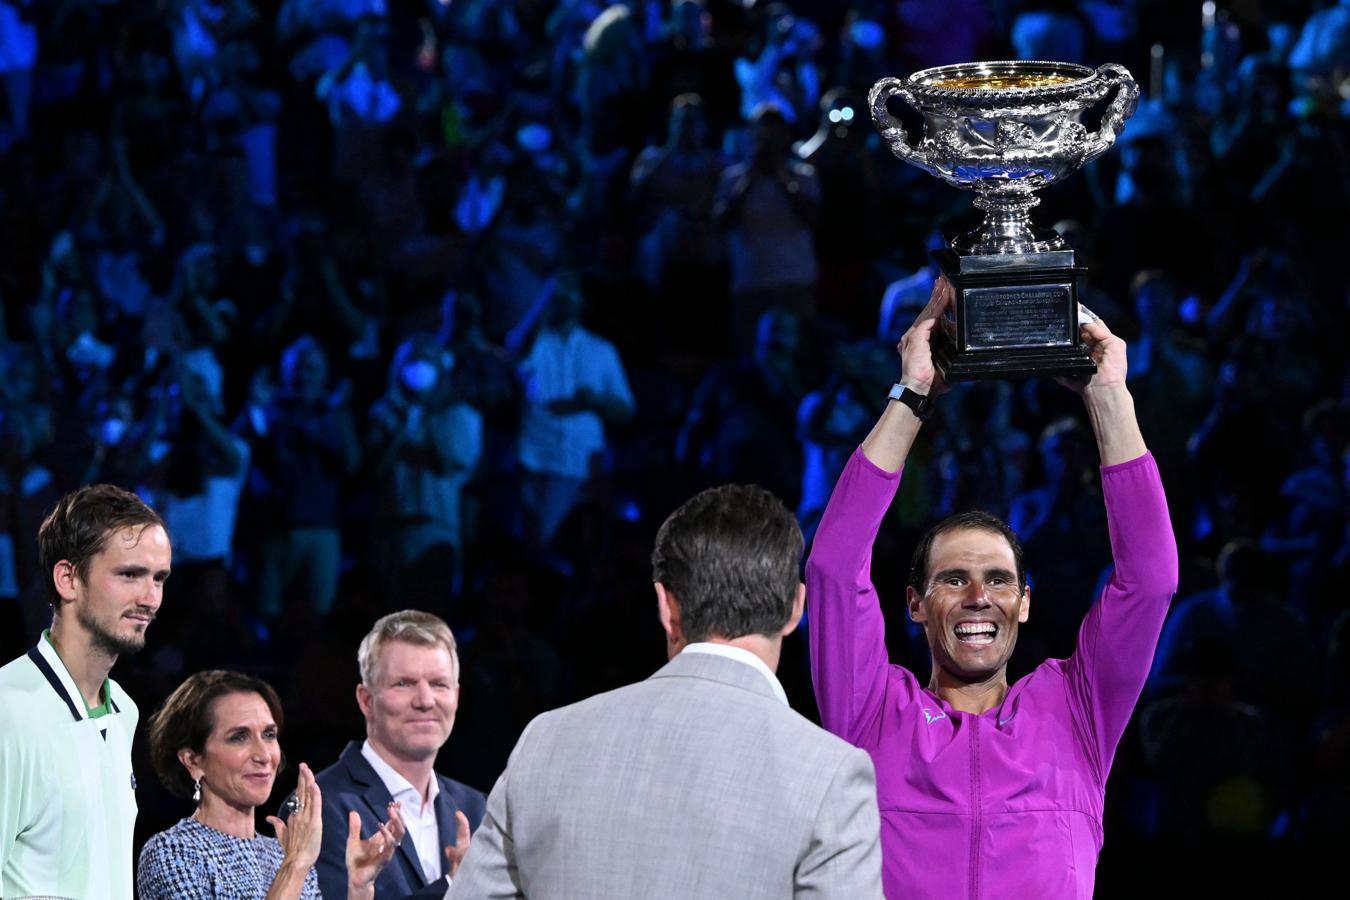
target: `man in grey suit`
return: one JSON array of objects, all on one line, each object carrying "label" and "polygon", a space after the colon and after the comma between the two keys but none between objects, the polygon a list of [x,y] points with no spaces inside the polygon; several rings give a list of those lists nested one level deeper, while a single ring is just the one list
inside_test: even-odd
[{"label": "man in grey suit", "polygon": [[488,801],[486,814],[447,897],[466,898],[713,900],[801,897],[880,899],[879,814],[871,758],[818,728],[790,709],[775,674],[783,639],[801,618],[805,593],[798,574],[803,538],[795,520],[781,502],[760,487],[728,486],[706,490],[675,511],[660,528],[652,558],[659,618],[667,636],[669,663],[647,680],[539,716],[525,729]]}]

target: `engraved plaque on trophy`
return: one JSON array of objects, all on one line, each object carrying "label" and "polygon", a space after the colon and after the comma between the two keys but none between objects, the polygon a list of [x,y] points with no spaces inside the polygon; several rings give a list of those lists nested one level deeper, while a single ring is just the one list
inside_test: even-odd
[{"label": "engraved plaque on trophy", "polygon": [[[1110,148],[1137,104],[1138,87],[1126,69],[1111,63],[1094,69],[1065,62],[1008,61],[962,64],[926,69],[904,79],[884,78],[875,84],[868,95],[874,121],[894,155],[955,186],[976,192],[975,205],[986,213],[980,227],[952,239],[946,248],[933,252],[934,259],[955,288],[954,338],[934,340],[935,362],[946,380],[1091,374],[1096,368],[1078,337],[1077,276],[1083,271],[1066,241],[1057,232],[1031,224],[1029,211],[1040,202],[1034,191],[1060,181]],[[898,97],[924,116],[924,135],[914,144],[886,106],[891,97]],[[1089,132],[1081,121],[1084,112],[1114,91],[1097,132]]]}]

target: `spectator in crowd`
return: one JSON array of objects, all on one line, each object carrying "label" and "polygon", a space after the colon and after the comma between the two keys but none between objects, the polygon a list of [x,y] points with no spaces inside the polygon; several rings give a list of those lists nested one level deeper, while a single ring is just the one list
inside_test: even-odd
[{"label": "spectator in crowd", "polygon": [[876,165],[874,132],[862,98],[845,89],[833,88],[820,99],[820,120],[816,132],[796,150],[801,159],[812,167],[820,180],[821,196],[819,225],[816,231],[816,248],[821,267],[820,280],[821,297],[829,297],[831,317],[844,320],[855,330],[866,330],[875,316],[875,298],[867,288],[867,264],[877,253],[883,232],[880,206],[881,184]]},{"label": "spectator in crowd", "polygon": [[753,352],[710,371],[695,392],[679,434],[676,451],[677,459],[721,482],[759,482],[784,499],[795,501],[801,488],[801,456],[795,442],[798,412],[805,396],[802,323],[794,313],[775,308],[760,314]]},{"label": "spectator in crowd", "polygon": [[584,297],[578,280],[570,274],[558,278],[544,320],[518,371],[524,388],[524,405],[519,438],[519,454],[523,475],[522,485],[530,539],[543,546],[551,543],[565,520],[582,500],[587,483],[606,469],[607,426],[621,425],[633,415],[634,401],[620,357],[612,344],[581,325]]},{"label": "spectator in crowd", "polygon": [[379,497],[372,537],[380,547],[376,569],[388,575],[387,601],[416,596],[429,606],[443,606],[464,571],[463,492],[482,454],[483,424],[481,413],[462,401],[454,380],[454,357],[429,334],[421,333],[408,337],[396,351],[390,370],[388,389],[371,409],[366,455],[379,486]]},{"label": "spectator in crowd", "polygon": [[1219,586],[1176,601],[1163,630],[1149,680],[1149,692],[1157,696],[1173,695],[1187,691],[1187,666],[1206,652],[1205,644],[1224,648],[1233,666],[1229,677],[1234,698],[1298,726],[1312,710],[1306,701],[1286,696],[1279,688],[1282,678],[1299,677],[1304,684],[1318,681],[1318,661],[1307,619],[1284,602],[1281,589],[1281,567],[1253,540],[1241,539],[1228,542],[1216,561]]},{"label": "spectator in crowd", "polygon": [[630,176],[630,198],[641,235],[636,252],[637,274],[658,300],[657,310],[669,315],[652,325],[682,346],[698,347],[724,328],[725,307],[722,293],[724,254],[713,211],[722,166],[720,156],[708,145],[704,103],[697,94],[681,94],[671,102],[665,143],[644,148],[635,160]]},{"label": "spectator in crowd", "polygon": [[1073,419],[1062,419],[1048,424],[1039,437],[1038,448],[1043,482],[1016,495],[1011,500],[1008,522],[1033,562],[1028,567],[1037,595],[1041,633],[1049,639],[1051,656],[1066,657],[1072,653],[1079,625],[1093,598],[1078,586],[1091,583],[1111,559],[1105,539],[1107,522],[1092,452],[1092,436]]},{"label": "spectator in crowd", "polygon": [[32,0],[17,0],[0,4],[0,83],[3,87],[7,104],[6,128],[0,139],[0,144],[8,146],[29,136],[29,109],[33,88],[33,78],[39,46],[38,31],[32,20]]},{"label": "spectator in crowd", "polygon": [[262,396],[268,380],[264,373],[255,378],[255,394],[241,423],[242,435],[250,442],[252,462],[248,494],[266,528],[257,556],[258,609],[263,615],[273,619],[281,614],[283,598],[319,615],[330,610],[336,593],[341,551],[339,503],[342,477],[355,470],[360,452],[349,407],[349,386],[341,385],[329,392],[327,355],[315,340],[303,336],[285,350],[280,363],[281,382],[273,397]]},{"label": "spectator in crowd", "polygon": [[707,126],[702,98],[695,94],[681,94],[671,101],[665,144],[643,148],[633,166],[630,179],[633,202],[648,220],[639,252],[640,277],[655,291],[672,278],[684,283],[694,281],[685,274],[691,266],[706,273],[721,257],[713,228],[712,210],[720,169],[718,157],[707,145]]},{"label": "spectator in crowd", "polygon": [[821,89],[821,76],[814,57],[820,46],[820,31],[812,21],[795,16],[785,3],[768,4],[764,17],[764,33],[760,51],[754,59],[742,57],[736,60],[736,75],[741,89],[743,118],[753,123],[756,110],[767,104],[776,107],[787,122],[794,125],[804,120],[817,105]]},{"label": "spectator in crowd", "polygon": [[840,347],[833,374],[823,387],[806,395],[801,402],[797,415],[797,439],[803,447],[803,468],[801,494],[797,515],[809,537],[824,510],[831,490],[849,457],[871,428],[872,400],[886,385],[877,383],[884,379],[888,348],[870,340]]},{"label": "spectator in crowd", "polygon": [[730,128],[739,126],[740,89],[735,76],[733,56],[714,34],[714,14],[706,0],[674,0],[670,7],[664,40],[657,50],[650,78],[653,99],[675,98],[684,94],[696,94],[702,99],[707,123],[714,136],[719,136]]},{"label": "spectator in crowd", "polygon": [[813,238],[819,215],[820,185],[814,169],[791,152],[791,130],[781,108],[766,104],[757,108],[751,120],[751,148],[749,161],[732,164],[722,172],[715,211],[727,230],[727,252],[731,267],[731,330],[737,352],[745,353],[752,347],[757,322],[764,311],[780,306],[808,321],[816,314],[815,290],[818,271]]}]

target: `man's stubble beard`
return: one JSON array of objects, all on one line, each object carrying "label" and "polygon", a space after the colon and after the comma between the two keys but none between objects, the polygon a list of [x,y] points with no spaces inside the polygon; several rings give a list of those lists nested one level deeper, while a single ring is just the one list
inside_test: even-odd
[{"label": "man's stubble beard", "polygon": [[116,657],[137,652],[144,648],[146,639],[144,633],[134,634],[130,637],[123,637],[110,632],[91,614],[83,606],[77,610],[77,621],[90,633],[92,645],[98,650],[112,657]]}]

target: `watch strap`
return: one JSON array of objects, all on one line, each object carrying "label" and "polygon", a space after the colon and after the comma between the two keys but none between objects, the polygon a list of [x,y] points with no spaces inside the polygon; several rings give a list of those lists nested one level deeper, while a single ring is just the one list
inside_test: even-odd
[{"label": "watch strap", "polygon": [[889,392],[888,399],[897,401],[909,407],[916,417],[921,421],[926,421],[933,412],[934,405],[930,398],[900,383],[896,383]]}]

